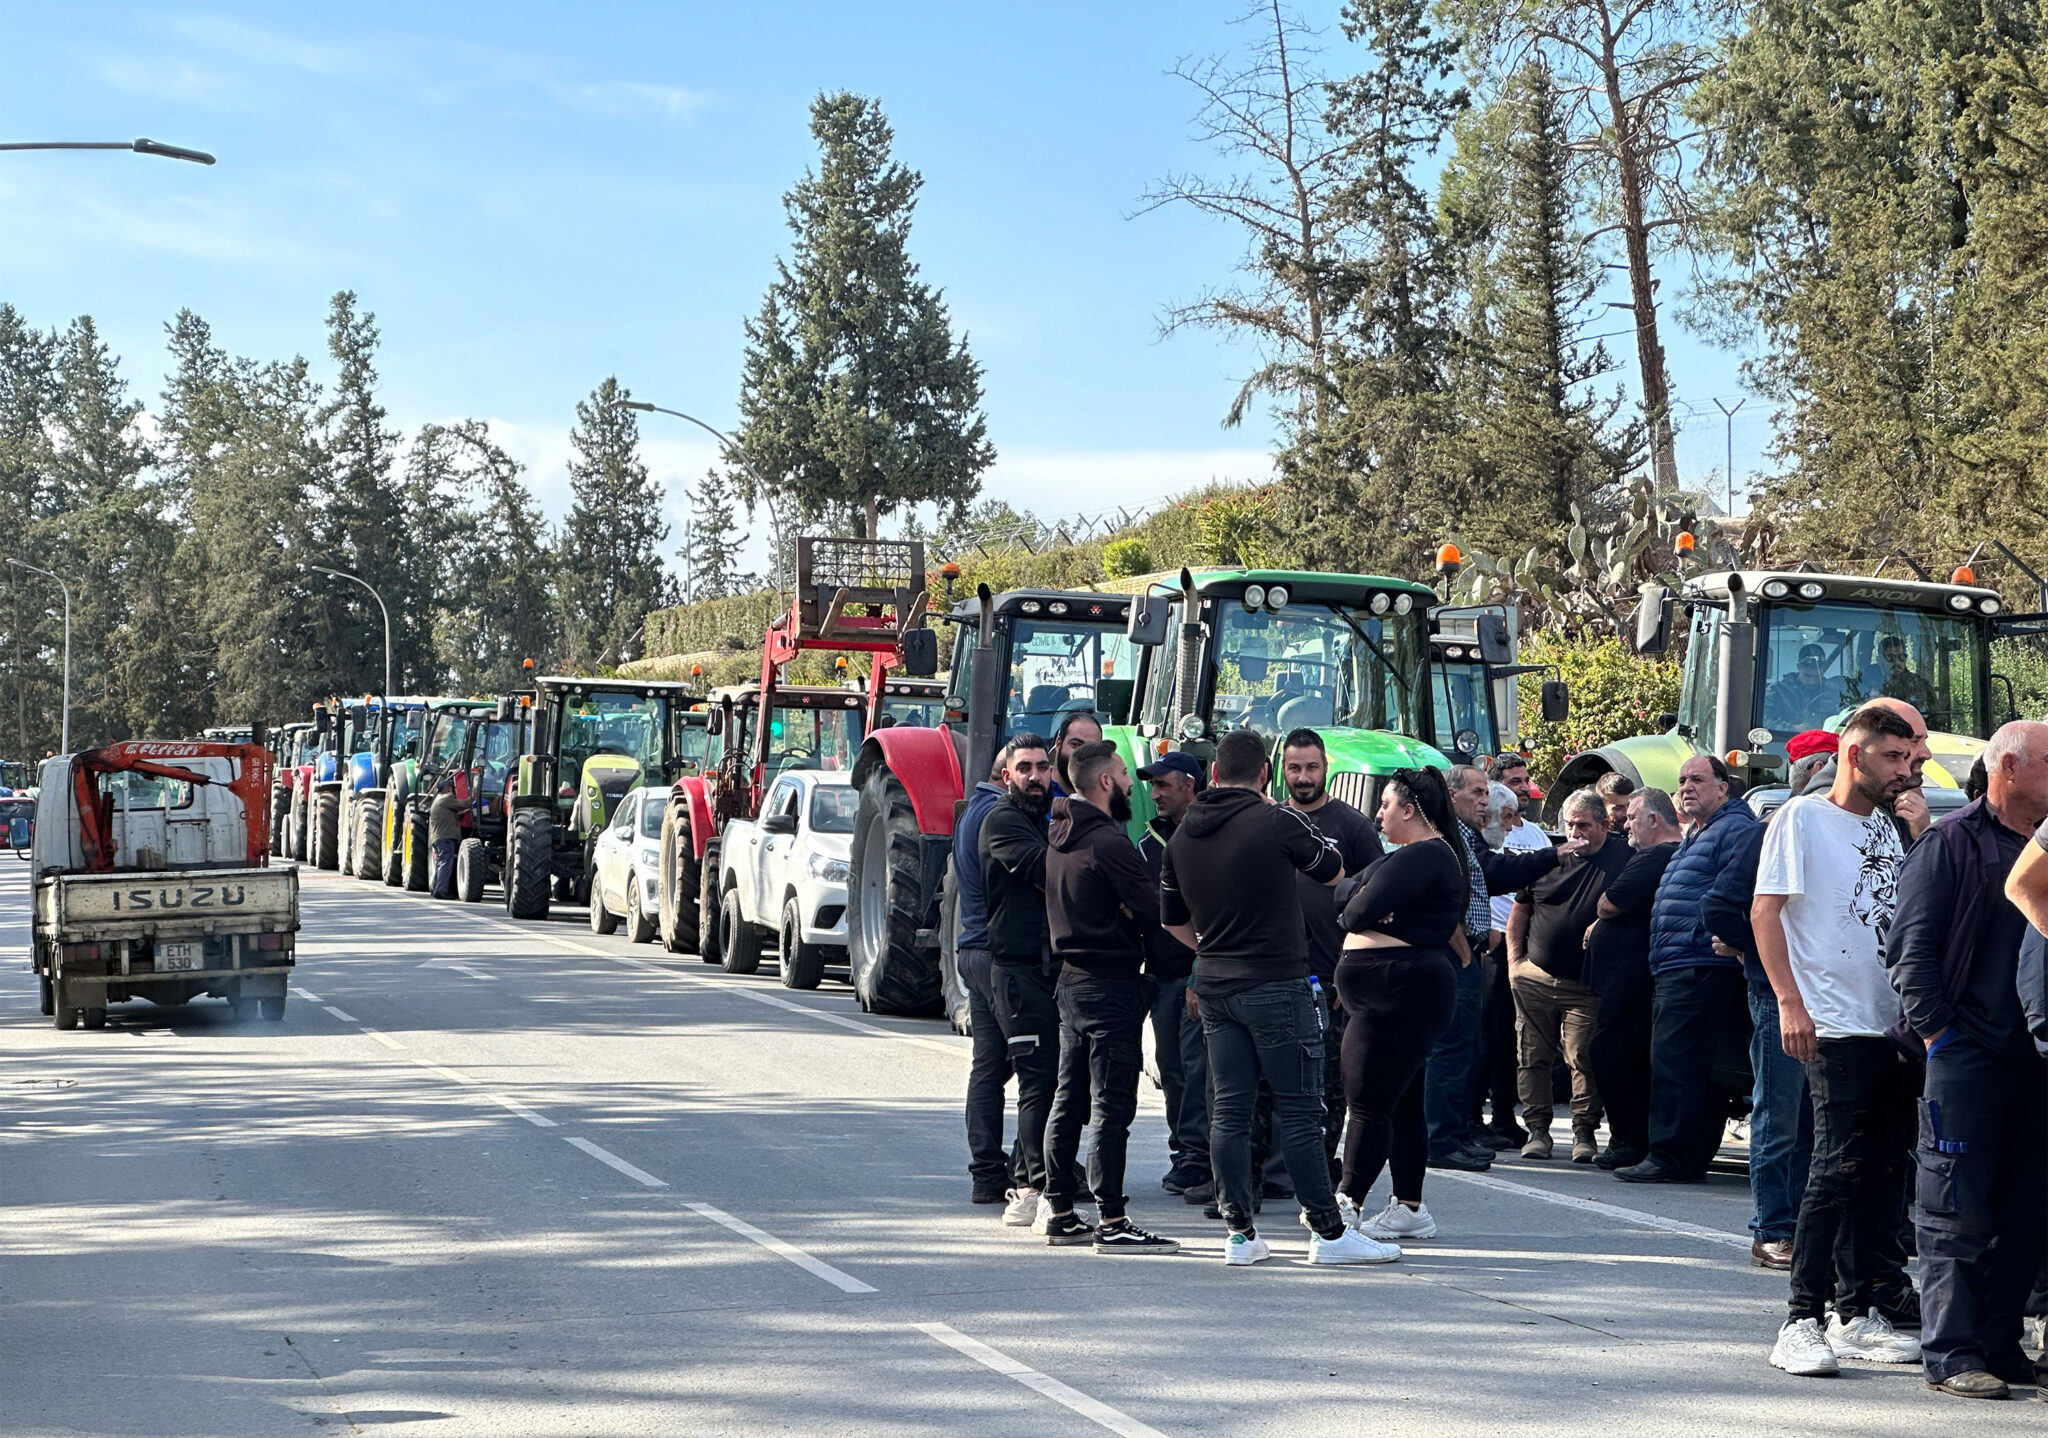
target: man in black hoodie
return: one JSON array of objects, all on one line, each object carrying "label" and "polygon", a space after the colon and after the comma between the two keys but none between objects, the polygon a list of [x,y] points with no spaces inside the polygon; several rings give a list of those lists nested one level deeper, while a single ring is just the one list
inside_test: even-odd
[{"label": "man in black hoodie", "polygon": [[[1045,1134],[1049,1245],[1093,1242],[1097,1253],[1173,1253],[1179,1244],[1137,1228],[1128,1218],[1124,1182],[1129,1129],[1136,1112],[1147,996],[1141,972],[1155,891],[1145,864],[1123,827],[1131,819],[1131,776],[1113,744],[1099,741],[1079,746],[1068,758],[1067,777],[1074,790],[1054,801],[1045,867],[1047,920],[1053,953],[1062,966],[1056,992],[1060,1021],[1058,1082]],[[1101,1228],[1093,1230],[1072,1212],[1078,1184],[1075,1166],[1082,1126],[1092,1124],[1093,1136],[1088,1165],[1088,1186],[1100,1210]]]}]

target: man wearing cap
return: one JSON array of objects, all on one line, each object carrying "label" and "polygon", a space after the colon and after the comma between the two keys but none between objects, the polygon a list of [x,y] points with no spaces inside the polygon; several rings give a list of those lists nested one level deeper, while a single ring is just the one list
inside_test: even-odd
[{"label": "man wearing cap", "polygon": [[1776,682],[1767,693],[1764,710],[1766,726],[1776,731],[1811,730],[1843,708],[1841,686],[1823,675],[1824,649],[1818,644],[1810,643],[1800,647],[1796,669]]},{"label": "man wearing cap", "polygon": [[[1158,983],[1159,993],[1150,1015],[1167,1115],[1170,1167],[1161,1185],[1169,1193],[1182,1195],[1191,1203],[1207,1203],[1216,1197],[1210,1162],[1207,1050],[1199,1018],[1190,1011],[1188,987],[1194,964],[1194,951],[1155,924],[1149,928],[1146,973]],[[1166,845],[1206,780],[1201,765],[1191,756],[1176,750],[1137,771],[1137,778],[1148,784],[1156,812],[1137,844],[1156,891]]]}]

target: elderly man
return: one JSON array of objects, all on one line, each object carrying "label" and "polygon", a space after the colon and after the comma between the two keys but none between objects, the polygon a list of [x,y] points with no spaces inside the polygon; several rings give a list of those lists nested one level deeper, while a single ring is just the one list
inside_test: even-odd
[{"label": "elderly man", "polygon": [[1585,935],[1596,921],[1601,894],[1632,858],[1626,839],[1611,829],[1606,801],[1598,792],[1580,790],[1564,801],[1563,820],[1568,838],[1583,849],[1583,856],[1566,860],[1516,896],[1507,932],[1510,984],[1516,1002],[1520,1100],[1529,1137],[1521,1151],[1524,1158],[1546,1160],[1552,1157],[1553,1068],[1561,1052],[1572,1073],[1573,1162],[1590,1164],[1597,1155],[1598,1093],[1588,1055],[1599,999],[1585,981]]},{"label": "elderly man", "polygon": [[2001,727],[1984,751],[1987,792],[1944,820],[1908,856],[1900,875],[1900,899],[1884,956],[1908,1024],[1928,1056],[1918,1134],[1915,1224],[1922,1279],[1922,1360],[1928,1385],[1957,1396],[2002,1397],[2011,1382],[2034,1383],[2035,1371],[2019,1348],[2028,1291],[2040,1266],[2048,1207],[2048,1170],[2042,1140],[2048,1125],[2048,1075],[2030,1040],[2018,986],[2019,957],[2027,922],[2015,899],[2031,902],[2043,851],[2026,837],[2048,831],[2048,724],[2017,722]]},{"label": "elderly man", "polygon": [[1632,795],[1627,834],[1635,855],[1600,895],[1597,921],[1587,936],[1585,979],[1599,1001],[1588,1051],[1595,1083],[1607,1112],[1611,1143],[1593,1161],[1607,1171],[1640,1164],[1648,1155],[1653,983],[1648,960],[1652,908],[1660,881],[1682,838],[1677,813],[1668,792],[1648,787]]},{"label": "elderly man", "polygon": [[1698,754],[1681,765],[1677,808],[1690,829],[1661,879],[1652,912],[1650,962],[1653,979],[1651,1127],[1650,1154],[1642,1163],[1616,1170],[1617,1178],[1634,1183],[1700,1183],[1721,1142],[1726,1111],[1716,1101],[1711,1075],[1715,1059],[1746,1005],[1740,959],[1717,951],[1704,920],[1704,905],[1714,880],[1731,859],[1735,841],[1757,821],[1747,805],[1734,798],[1732,774],[1718,757]]}]

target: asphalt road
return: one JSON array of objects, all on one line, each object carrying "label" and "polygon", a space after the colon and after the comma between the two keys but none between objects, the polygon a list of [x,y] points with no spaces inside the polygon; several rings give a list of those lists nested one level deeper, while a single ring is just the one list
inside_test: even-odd
[{"label": "asphalt road", "polygon": [[26,866],[0,860],[0,927],[12,945],[0,999],[0,1434],[974,1434],[1417,1433],[1837,1434],[2040,1431],[2040,1407],[1969,1403],[1928,1393],[1917,1370],[1850,1364],[1836,1380],[1791,1379],[1766,1366],[1786,1279],[1749,1267],[1746,1187],[1731,1177],[1693,1188],[1635,1189],[1588,1168],[1507,1160],[1480,1179],[1431,1174],[1427,1199],[1444,1232],[1390,1268],[1309,1269],[1303,1231],[1268,1205],[1274,1263],[1225,1270],[1220,1226],[1156,1187],[1166,1162],[1158,1101],[1149,1094],[1132,1142],[1134,1217],[1185,1242],[1178,1258],[1116,1258],[1052,1249],[969,1202],[961,1121],[967,1044],[936,1023],[862,1016],[843,982],[791,993],[766,969],[751,980],[588,931],[576,909],[545,923],[309,873],[296,983],[284,1023],[230,1024],[224,1003],[119,1007],[106,1030],[59,1033],[39,1014],[26,959]]}]

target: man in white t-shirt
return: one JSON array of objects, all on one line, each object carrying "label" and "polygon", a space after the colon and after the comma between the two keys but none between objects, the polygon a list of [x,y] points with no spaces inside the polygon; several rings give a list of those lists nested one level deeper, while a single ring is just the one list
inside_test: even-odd
[{"label": "man in white t-shirt", "polygon": [[[1773,1366],[1806,1377],[1832,1373],[1843,1356],[1892,1363],[1919,1362],[1919,1342],[1898,1334],[1873,1306],[1873,1293],[1895,1289],[1903,1277],[1880,1240],[1902,1210],[1916,1127],[1919,1072],[1888,1035],[1902,1013],[1883,958],[1904,852],[1886,804],[1912,785],[1914,728],[1890,708],[1872,704],[1856,710],[1843,730],[1836,777],[1829,791],[1794,798],[1776,815],[1764,839],[1751,915],[1756,946],[1778,1002],[1782,1048],[1806,1066],[1814,1120],[1813,1154],[1793,1242],[1789,1315],[1770,1354]],[[1837,1238],[1848,1236],[1837,1285]],[[1837,1293],[1835,1315],[1825,1317],[1830,1291]]]}]

